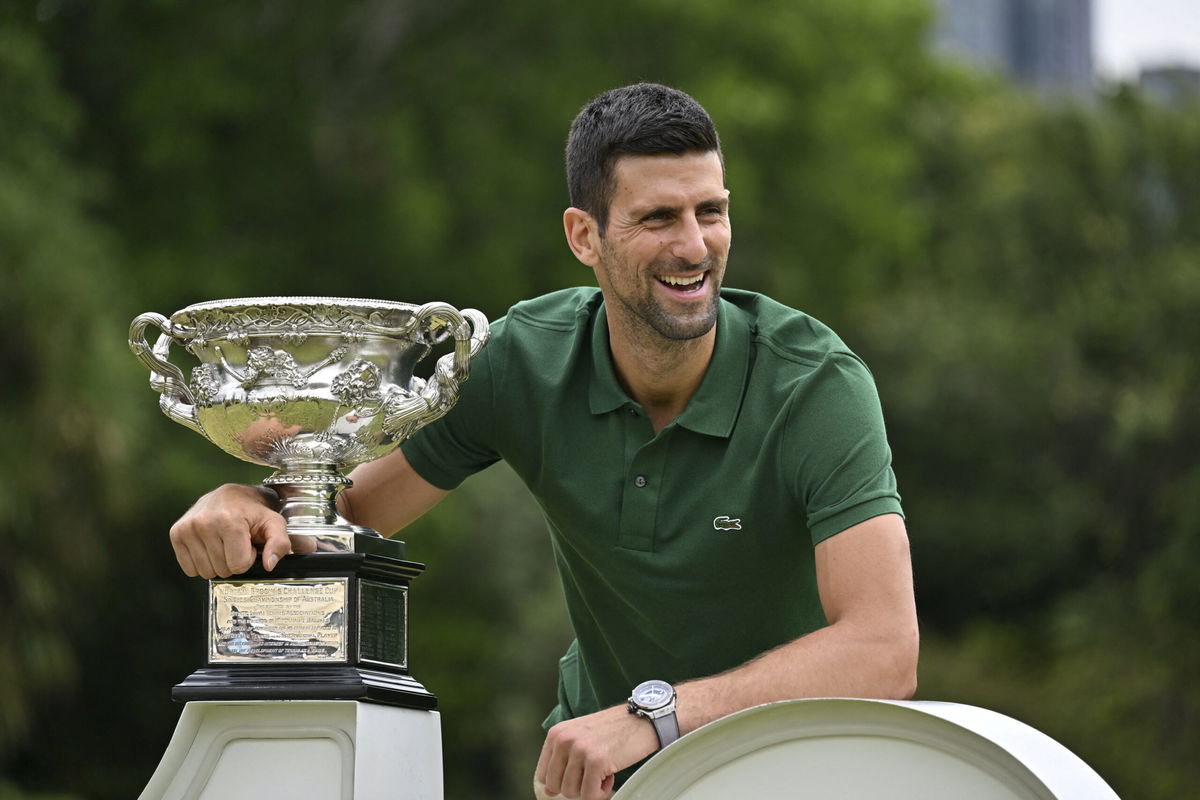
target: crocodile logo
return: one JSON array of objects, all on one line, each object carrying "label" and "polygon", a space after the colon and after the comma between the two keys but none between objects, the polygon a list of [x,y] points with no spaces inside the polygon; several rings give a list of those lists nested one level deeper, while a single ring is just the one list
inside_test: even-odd
[{"label": "crocodile logo", "polygon": [[738,531],[742,530],[741,519],[732,519],[727,516],[719,516],[713,519],[713,529],[719,531]]}]

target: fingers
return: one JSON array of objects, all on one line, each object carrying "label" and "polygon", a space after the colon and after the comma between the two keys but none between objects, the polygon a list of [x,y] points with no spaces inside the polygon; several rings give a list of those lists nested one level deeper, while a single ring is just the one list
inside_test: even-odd
[{"label": "fingers", "polygon": [[535,786],[540,785],[543,795],[550,798],[558,798],[562,791],[562,776],[566,761],[566,756],[564,752],[560,751],[555,759],[556,738],[552,733],[546,737],[535,772]]},{"label": "fingers", "polygon": [[606,800],[611,794],[613,784],[615,780],[615,776],[605,770],[598,759],[590,758],[582,764],[579,794],[585,800]]},{"label": "fingers", "polygon": [[282,557],[294,551],[292,542],[287,533],[284,517],[264,507],[261,514],[252,521],[250,541],[261,545],[263,567],[268,571],[272,571]]},{"label": "fingers", "polygon": [[[170,530],[170,540],[178,563],[182,571],[190,577],[201,576],[202,566],[196,563],[189,548],[185,542],[185,535],[180,527],[182,523],[178,522]],[[211,569],[206,560],[204,565]]]},{"label": "fingers", "polygon": [[251,543],[251,537],[247,535],[237,517],[232,517],[225,521],[225,526],[218,531],[218,538],[214,541],[210,539],[207,543],[214,567],[222,577],[246,572],[253,566],[257,554]]},{"label": "fingers", "polygon": [[563,772],[560,788],[560,793],[566,798],[586,798],[591,800],[593,794],[584,795],[584,777],[585,773],[584,762],[578,757],[569,760]]},{"label": "fingers", "polygon": [[223,526],[206,519],[199,519],[186,515],[171,527],[170,535],[171,543],[181,568],[188,576],[208,578],[226,577],[232,573],[226,561],[226,550],[221,533]]},{"label": "fingers", "polygon": [[547,772],[549,765],[553,748],[552,740],[548,737],[543,744],[535,770],[535,774],[534,778],[535,788],[540,787],[540,791],[545,795],[546,789]]},{"label": "fingers", "polygon": [[263,494],[253,487],[228,485],[221,487],[204,496],[171,528],[170,539],[177,561],[185,574],[209,579],[243,573],[252,567],[257,556],[254,544],[262,544],[268,569],[273,568],[280,558],[292,550],[283,518],[267,506]]},{"label": "fingers", "polygon": [[602,744],[591,737],[581,736],[576,729],[579,721],[574,725],[561,723],[550,731],[543,746],[534,778],[535,796],[568,800],[606,800],[611,796],[615,778],[611,760]]}]

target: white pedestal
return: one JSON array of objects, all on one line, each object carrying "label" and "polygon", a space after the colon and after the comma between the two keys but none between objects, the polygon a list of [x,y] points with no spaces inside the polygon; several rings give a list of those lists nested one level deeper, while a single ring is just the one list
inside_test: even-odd
[{"label": "white pedestal", "polygon": [[440,724],[439,713],[356,701],[205,701],[187,703],[163,758],[142,795],[141,800],[261,800],[278,797],[299,800],[443,800]]},{"label": "white pedestal", "polygon": [[687,734],[649,760],[616,794],[613,800],[726,800],[743,797],[764,800],[805,797],[862,800],[1118,800],[1117,796],[1091,768],[1058,742],[1019,721],[985,709],[952,703],[878,701],[850,699],[815,699],[769,704],[736,713]]}]

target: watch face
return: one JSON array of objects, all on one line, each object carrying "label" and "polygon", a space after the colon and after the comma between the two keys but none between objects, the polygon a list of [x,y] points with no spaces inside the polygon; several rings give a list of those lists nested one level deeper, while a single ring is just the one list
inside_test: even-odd
[{"label": "watch face", "polygon": [[633,700],[639,706],[646,709],[654,709],[668,703],[673,695],[673,688],[664,681],[652,680],[641,684],[634,689]]}]

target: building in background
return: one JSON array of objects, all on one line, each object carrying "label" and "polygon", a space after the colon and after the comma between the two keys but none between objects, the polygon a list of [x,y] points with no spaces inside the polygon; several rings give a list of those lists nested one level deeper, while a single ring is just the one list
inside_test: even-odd
[{"label": "building in background", "polygon": [[1143,69],[1140,74],[1139,86],[1145,97],[1172,109],[1200,108],[1200,68],[1181,65],[1173,65]]},{"label": "building in background", "polygon": [[932,0],[937,16],[934,35],[934,49],[948,56],[966,61],[980,68],[999,72],[1044,94],[1088,96],[1094,91],[1091,0]]}]

